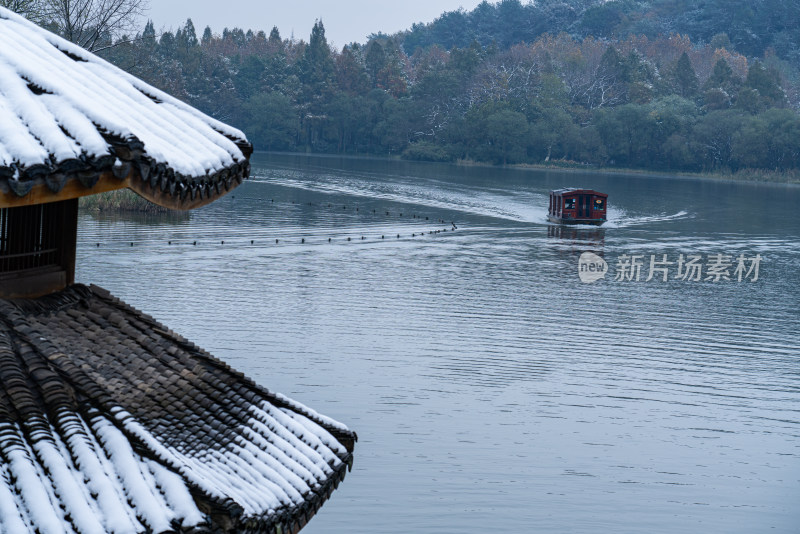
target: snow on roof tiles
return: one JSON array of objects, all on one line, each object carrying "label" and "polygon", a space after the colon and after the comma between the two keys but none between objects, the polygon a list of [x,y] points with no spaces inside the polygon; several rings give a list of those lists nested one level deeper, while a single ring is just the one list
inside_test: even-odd
[{"label": "snow on roof tiles", "polygon": [[280,395],[270,393],[147,316],[116,299],[100,288],[76,285],[54,295],[32,300],[0,301],[0,531],[17,533],[192,532],[295,532],[306,523],[344,477],[351,460],[355,435],[344,426]]},{"label": "snow on roof tiles", "polygon": [[[213,197],[239,183],[249,172],[248,158],[253,149],[242,132],[210,117],[147,84],[75,45],[35,25],[6,9],[0,7],[0,192],[25,196],[46,174],[66,173],[72,176],[88,172],[103,173],[130,163],[138,173],[138,180],[126,185],[141,193],[145,187],[156,188],[181,200]],[[64,180],[52,180],[46,183],[51,189],[63,187]],[[145,194],[149,199],[158,201],[160,195]]]}]

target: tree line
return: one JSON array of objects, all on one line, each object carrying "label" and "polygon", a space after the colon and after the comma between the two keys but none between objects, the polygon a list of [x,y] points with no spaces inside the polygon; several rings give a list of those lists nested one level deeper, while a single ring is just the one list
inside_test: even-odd
[{"label": "tree line", "polygon": [[667,170],[714,171],[748,168],[783,170],[800,168],[800,89],[795,68],[773,54],[754,61],[725,47],[725,35],[718,36],[714,44],[696,45],[688,37],[677,35],[652,39],[638,35],[619,40],[544,34],[534,41],[502,49],[492,42],[486,47],[475,41],[463,48],[419,47],[409,56],[396,36],[373,36],[366,45],[350,44],[337,51],[328,46],[322,21],[315,23],[308,41],[284,39],[275,27],[270,33],[227,29],[217,36],[207,27],[199,38],[191,20],[178,30],[157,35],[151,22],[138,37],[106,50],[109,60],[206,112],[242,128],[258,149],[348,154],[393,155],[428,161],[470,160],[497,163],[539,163],[560,160],[593,165]]}]

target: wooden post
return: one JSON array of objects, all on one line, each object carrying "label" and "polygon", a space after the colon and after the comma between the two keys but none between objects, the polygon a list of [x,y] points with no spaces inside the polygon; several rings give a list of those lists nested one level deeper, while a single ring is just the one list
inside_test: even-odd
[{"label": "wooden post", "polygon": [[57,203],[61,206],[61,213],[58,215],[61,220],[60,230],[61,235],[59,239],[61,253],[60,264],[64,270],[67,286],[73,284],[75,280],[75,269],[77,238],[78,204],[79,199],[76,198]]}]

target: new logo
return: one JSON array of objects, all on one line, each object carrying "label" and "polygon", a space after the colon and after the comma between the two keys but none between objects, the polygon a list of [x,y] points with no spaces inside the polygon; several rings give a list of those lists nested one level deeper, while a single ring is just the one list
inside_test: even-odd
[{"label": "new logo", "polygon": [[608,264],[602,257],[592,252],[583,252],[579,258],[578,271],[580,279],[583,283],[592,283],[602,278],[604,278],[608,270]]}]

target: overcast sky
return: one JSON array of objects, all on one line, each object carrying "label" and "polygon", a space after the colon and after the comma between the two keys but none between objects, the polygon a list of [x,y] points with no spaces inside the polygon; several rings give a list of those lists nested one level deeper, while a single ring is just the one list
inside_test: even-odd
[{"label": "overcast sky", "polygon": [[157,29],[178,29],[189,17],[193,21],[199,37],[206,26],[210,26],[215,33],[220,33],[224,27],[270,31],[276,25],[284,38],[308,39],[315,20],[322,19],[328,41],[338,48],[351,42],[365,43],[369,34],[381,31],[388,34],[408,28],[415,22],[430,22],[444,12],[454,10],[460,7],[470,10],[480,4],[479,0],[261,0],[151,0],[149,15]]}]

